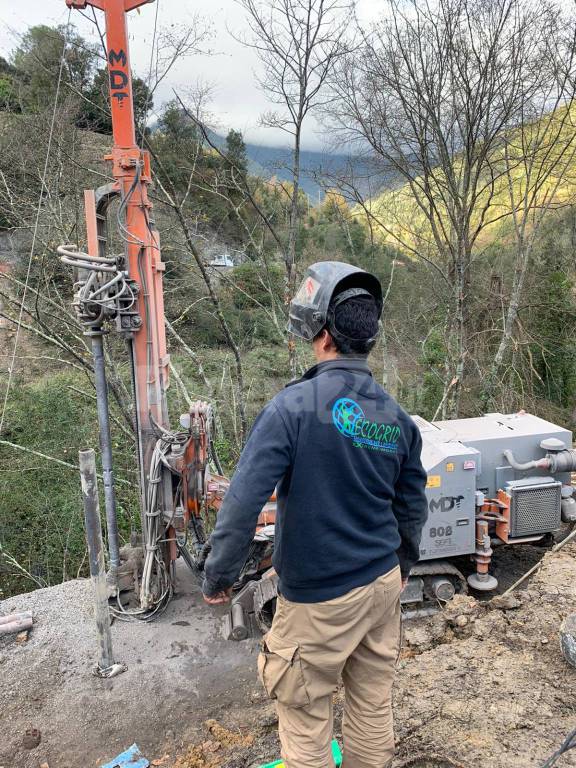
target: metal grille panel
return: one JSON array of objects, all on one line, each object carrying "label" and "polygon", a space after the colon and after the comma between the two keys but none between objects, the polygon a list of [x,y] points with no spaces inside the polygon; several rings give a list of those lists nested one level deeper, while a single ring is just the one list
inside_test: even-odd
[{"label": "metal grille panel", "polygon": [[555,530],[561,526],[561,482],[556,482],[544,485],[520,487],[512,489],[511,510],[511,525],[510,536],[515,537],[522,537],[547,533]]}]

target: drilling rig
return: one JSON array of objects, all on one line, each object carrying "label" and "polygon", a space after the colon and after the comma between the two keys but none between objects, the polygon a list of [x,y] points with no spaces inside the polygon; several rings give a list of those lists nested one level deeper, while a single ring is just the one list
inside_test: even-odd
[{"label": "drilling rig", "polygon": [[[117,603],[111,607],[118,616],[149,621],[161,613],[171,599],[175,583],[175,562],[179,556],[196,572],[201,571],[209,549],[205,526],[208,511],[218,509],[229,482],[222,476],[213,446],[213,416],[210,404],[198,401],[181,417],[178,431],[170,428],[166,398],[170,366],[165,333],[163,286],[164,265],[149,192],[152,179],[149,153],[137,144],[126,19],[129,12],[154,0],[65,0],[70,8],[85,9],[87,5],[104,12],[114,146],[109,156],[114,182],[85,193],[87,252],[69,244],[58,248],[61,260],[75,271],[74,308],[93,349],[109,552],[108,589]],[[442,603],[469,586],[478,591],[492,591],[498,584],[489,571],[493,544],[514,545],[543,540],[564,524],[576,523],[576,503],[571,473],[576,471],[576,454],[569,431],[524,412],[510,415],[490,414],[480,418],[429,423],[415,416],[423,438],[422,460],[428,475],[427,496],[430,514],[423,531],[420,562],[414,568],[401,602],[419,606],[427,601]],[[119,548],[105,358],[104,336],[114,330],[125,340],[132,373],[135,436],[141,511],[141,539]],[[271,566],[276,508],[274,496],[263,508],[248,558],[238,581],[228,621],[228,636],[238,640],[248,636],[253,620],[264,630],[270,624],[276,601],[276,577]],[[114,222],[123,244],[120,254],[108,253],[108,219]],[[473,562],[475,571],[466,578],[453,561],[464,557]],[[138,596],[137,605],[127,606],[120,597],[131,590]],[[210,460],[219,472],[210,474]]]},{"label": "drilling rig", "polygon": [[[163,285],[164,264],[149,191],[152,182],[149,152],[137,143],[127,27],[127,13],[155,0],[65,0],[68,7],[82,10],[88,5],[105,13],[107,62],[113,135],[113,149],[106,158],[110,163],[114,182],[85,192],[86,253],[74,245],[63,245],[57,250],[63,263],[74,269],[74,309],[92,346],[100,437],[109,560],[107,577],[113,612],[120,617],[149,621],[161,613],[169,602],[175,586],[175,562],[180,557],[198,575],[209,550],[205,526],[208,511],[216,512],[227,488],[213,444],[213,414],[211,406],[202,400],[190,404],[189,412],[181,416],[178,431],[170,428],[166,395],[169,384],[170,361],[166,342]],[[129,546],[120,547],[115,494],[104,337],[113,330],[125,339],[131,369],[134,423],[141,515],[141,537],[134,536]],[[258,522],[258,532],[240,578],[240,583],[260,574],[270,563],[272,540],[266,532],[276,519],[274,498],[265,507]],[[123,245],[121,253],[109,254],[108,231],[110,222],[114,223]],[[137,605],[131,606],[121,598],[131,592],[137,596]],[[211,473],[211,462],[218,472]]]}]

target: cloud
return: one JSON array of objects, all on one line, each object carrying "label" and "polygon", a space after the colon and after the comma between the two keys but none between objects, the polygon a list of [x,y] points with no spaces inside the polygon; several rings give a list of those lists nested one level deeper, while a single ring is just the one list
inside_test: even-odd
[{"label": "cloud", "polygon": [[[282,131],[260,126],[260,115],[272,106],[257,85],[255,73],[260,68],[256,53],[237,42],[230,33],[240,34],[246,27],[242,10],[234,0],[156,0],[158,4],[159,27],[177,29],[192,22],[198,14],[212,25],[215,34],[209,46],[214,50],[213,55],[196,55],[179,62],[158,90],[155,100],[156,109],[173,97],[173,88],[183,94],[199,82],[213,86],[210,109],[217,127],[224,131],[232,127],[243,132],[247,140],[263,144],[286,145],[286,138]],[[68,11],[64,0],[29,0],[25,3],[16,3],[12,0],[0,0],[0,51],[6,58],[17,45],[19,36],[30,26],[37,24],[57,25],[66,23]],[[156,6],[151,3],[130,14],[129,27],[132,67],[139,76],[147,79],[153,35]],[[320,148],[324,143],[320,128],[314,119],[310,119],[304,130],[304,148]],[[99,42],[95,25],[76,11],[72,10],[72,19],[79,32],[92,42]],[[363,20],[370,21],[384,5],[378,0],[359,0],[359,14]],[[103,13],[95,11],[103,29]]]}]

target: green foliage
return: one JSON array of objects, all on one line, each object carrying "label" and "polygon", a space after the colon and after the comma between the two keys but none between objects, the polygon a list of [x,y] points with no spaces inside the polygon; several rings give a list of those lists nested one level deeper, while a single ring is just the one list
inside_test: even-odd
[{"label": "green foliage", "polygon": [[216,452],[223,468],[228,471],[233,470],[234,465],[238,457],[238,453],[232,441],[224,435],[217,435],[214,441],[214,444]]},{"label": "green foliage", "polygon": [[0,57],[0,111],[9,112],[20,112],[20,104],[18,98],[18,72],[15,67],[11,66],[4,58]]},{"label": "green foliage", "polygon": [[[0,540],[4,554],[13,559],[40,584],[50,585],[86,572],[84,533],[79,472],[3,445],[0,450]],[[6,415],[3,439],[77,465],[78,449],[99,446],[95,404],[70,390],[71,386],[84,387],[86,380],[75,375],[54,374],[29,383],[16,381],[12,390]],[[0,554],[0,595],[34,588],[34,581]],[[121,529],[127,537],[130,527],[130,518],[136,514],[137,494],[134,488],[119,483],[118,490]],[[117,477],[135,480],[134,474],[126,470],[134,465],[131,450],[124,438],[113,434]]]},{"label": "green foliage", "polygon": [[247,172],[247,167],[248,163],[245,144],[241,132],[231,129],[227,135],[226,140],[226,155],[232,167],[239,170],[245,176]]},{"label": "green foliage", "polygon": [[[53,105],[60,68],[60,63],[66,37],[65,26],[51,27],[40,25],[29,28],[12,56],[12,65],[0,58],[0,110],[15,112],[40,112]],[[107,68],[98,67],[99,60],[96,46],[89,43],[73,30],[68,36],[62,72],[63,86],[61,99],[73,108],[77,127],[105,134],[111,134],[112,129],[109,99],[109,82]],[[152,105],[150,90],[142,79],[133,77],[134,112],[136,124],[140,129],[144,127],[146,116]]]},{"label": "green foliage", "polygon": [[272,308],[282,296],[283,288],[283,267],[277,263],[272,263],[263,269],[261,264],[257,264],[253,262],[245,262],[234,269],[230,277],[233,286],[231,290],[234,306],[239,309],[252,309],[258,305],[268,308]]},{"label": "green foliage", "polygon": [[[219,240],[236,249],[249,251],[252,244],[246,242],[246,233],[253,228],[258,219],[256,212],[245,202],[243,189],[246,182],[245,170],[247,163],[244,141],[239,131],[229,131],[225,150],[217,151],[207,145],[193,121],[182,109],[178,102],[172,101],[165,105],[159,119],[157,129],[149,138],[155,157],[162,160],[155,169],[164,186],[178,197],[186,200],[184,211],[194,217],[200,229],[212,235],[217,234]],[[237,209],[242,209],[242,222],[236,213]]]},{"label": "green foliage", "polygon": [[[66,37],[66,26],[50,27],[43,25],[38,25],[28,29],[13,55],[12,63],[19,74],[20,86],[20,95],[23,109],[31,111],[41,111],[47,106],[53,104],[60,68],[60,63]],[[96,60],[96,46],[87,43],[77,32],[73,31],[69,34],[64,58],[65,64],[62,70],[63,83],[69,86],[67,96],[85,92],[90,85]],[[82,98],[77,96],[78,102]]]},{"label": "green foliage", "polygon": [[[565,408],[572,408],[576,397],[576,299],[573,266],[573,243],[559,236],[558,227],[549,222],[539,253],[536,258],[533,278],[536,286],[530,297],[530,307],[521,312],[533,341],[530,345],[533,365],[537,373],[535,389],[539,396]],[[571,211],[563,222],[564,226],[560,231],[566,233],[573,229],[575,213]]]},{"label": "green foliage", "polygon": [[447,352],[445,338],[436,328],[428,336],[422,346],[422,362],[424,369],[418,407],[423,418],[432,419],[443,396],[443,384],[444,368]]},{"label": "green foliage", "polygon": [[172,100],[165,105],[158,122],[158,128],[160,135],[171,141],[175,144],[178,142],[192,143],[195,147],[198,143],[199,139],[197,128],[187,115],[181,109],[179,102]]}]

